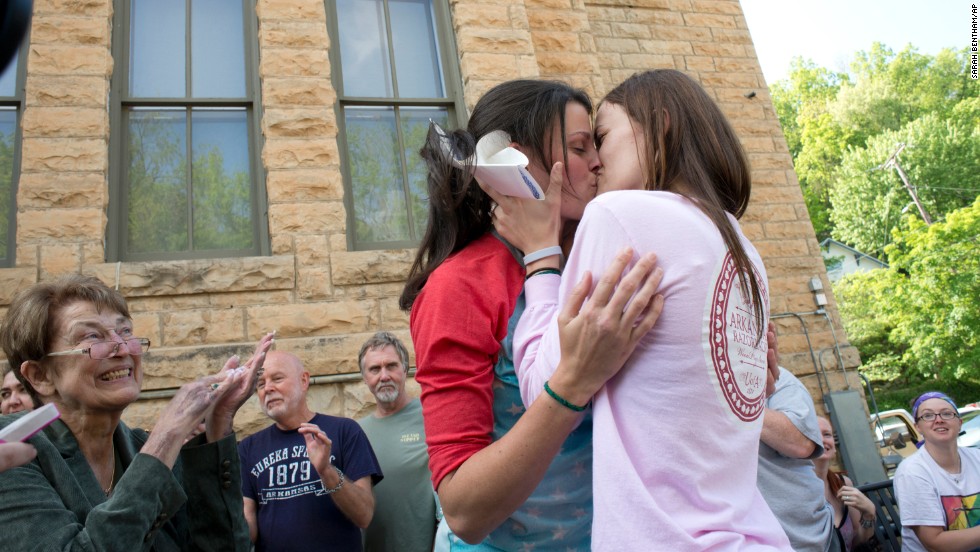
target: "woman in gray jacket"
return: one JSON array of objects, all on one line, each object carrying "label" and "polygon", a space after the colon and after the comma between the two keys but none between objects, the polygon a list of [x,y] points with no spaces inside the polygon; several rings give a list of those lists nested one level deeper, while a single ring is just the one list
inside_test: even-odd
[{"label": "woman in gray jacket", "polygon": [[[234,415],[253,390],[256,376],[273,341],[271,333],[260,340],[254,356],[243,364],[233,356],[219,372],[183,386],[164,409],[151,435],[120,422],[124,409],[138,399],[143,375],[141,360],[151,343],[137,334],[124,297],[95,278],[72,274],[53,281],[36,284],[15,297],[0,328],[0,343],[18,379],[40,403],[56,405],[62,417],[29,440],[38,454],[32,462],[0,473],[0,520],[6,550],[249,550],[248,532],[243,515],[239,462],[232,424]],[[207,430],[184,443],[202,419]],[[0,427],[12,423],[16,415],[0,417]]]}]

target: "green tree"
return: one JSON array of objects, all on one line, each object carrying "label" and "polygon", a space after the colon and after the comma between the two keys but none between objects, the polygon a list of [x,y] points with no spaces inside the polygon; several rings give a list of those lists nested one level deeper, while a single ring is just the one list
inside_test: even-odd
[{"label": "green tree", "polygon": [[[857,212],[869,212],[891,205],[879,195],[836,190],[842,179],[856,180],[858,167],[843,167],[848,157],[861,157],[855,151],[869,149],[879,156],[884,146],[874,140],[889,132],[900,132],[918,119],[931,115],[944,122],[952,119],[959,103],[980,96],[980,86],[969,77],[969,58],[966,51],[943,50],[935,56],[921,54],[911,45],[897,53],[876,42],[867,52],[857,52],[851,65],[849,74],[835,73],[798,58],[793,62],[790,78],[773,84],[771,91],[775,109],[783,127],[808,209],[819,238],[831,236],[859,247],[858,243],[849,241],[851,235],[875,235],[874,245],[881,248],[904,203],[896,205],[890,219],[879,213],[878,221],[889,221],[884,227],[839,229],[841,223],[862,226],[861,222],[837,213],[843,197]],[[893,143],[891,151],[872,164],[871,153],[865,155],[866,164],[859,170],[868,171],[884,162],[895,149]],[[941,163],[963,165],[966,157],[946,157],[934,160],[937,167]],[[940,213],[966,203],[939,203]],[[953,148],[945,150],[948,155],[964,149]]]},{"label": "green tree", "polygon": [[884,380],[902,379],[906,384],[929,378],[951,379],[960,378],[976,379],[980,374],[980,272],[980,197],[972,205],[949,213],[944,221],[928,226],[915,216],[906,215],[893,233],[893,242],[885,249],[889,268],[847,276],[833,287],[850,340],[861,350],[865,370],[873,379]]},{"label": "green tree", "polygon": [[898,144],[908,144],[900,156],[900,163],[928,214],[934,219],[941,219],[947,212],[969,205],[980,192],[980,110],[980,98],[968,98],[955,105],[946,117],[932,112],[912,121],[897,131],[887,131],[870,138],[865,147],[848,149],[841,160],[836,182],[830,193],[832,225],[834,237],[861,250],[881,255],[903,211],[917,211],[908,192],[896,171],[880,166],[895,152]]}]

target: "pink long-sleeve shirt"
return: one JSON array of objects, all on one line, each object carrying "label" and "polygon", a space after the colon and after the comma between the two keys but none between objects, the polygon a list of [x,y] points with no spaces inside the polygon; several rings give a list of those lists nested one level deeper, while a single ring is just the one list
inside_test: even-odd
[{"label": "pink long-sleeve shirt", "polygon": [[[562,277],[534,276],[525,284],[527,307],[515,333],[515,359],[523,398],[528,405],[539,393],[561,359],[556,314],[586,270],[599,277],[624,245],[640,253],[655,252],[665,275],[659,291],[665,297],[664,311],[653,330],[643,339],[623,369],[593,399],[594,508],[593,550],[704,550],[747,551],[791,550],[789,541],[755,485],[766,380],[766,340],[759,330],[750,301],[741,291],[734,263],[715,225],[690,200],[670,192],[626,191],[602,194],[587,207]],[[765,297],[763,330],[768,322],[767,277],[760,256],[731,217]]]}]

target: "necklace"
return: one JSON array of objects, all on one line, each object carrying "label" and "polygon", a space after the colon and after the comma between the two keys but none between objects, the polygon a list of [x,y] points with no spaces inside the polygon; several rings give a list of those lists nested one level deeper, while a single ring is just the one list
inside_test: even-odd
[{"label": "necklace", "polygon": [[958,468],[957,473],[947,472],[950,478],[952,479],[954,483],[959,484],[963,478],[962,461],[957,450],[957,464]]},{"label": "necklace", "polygon": [[104,493],[107,497],[111,496],[114,483],[114,479],[116,463],[115,459],[114,448],[114,442],[113,442],[111,451],[112,470],[108,487],[103,489]]}]

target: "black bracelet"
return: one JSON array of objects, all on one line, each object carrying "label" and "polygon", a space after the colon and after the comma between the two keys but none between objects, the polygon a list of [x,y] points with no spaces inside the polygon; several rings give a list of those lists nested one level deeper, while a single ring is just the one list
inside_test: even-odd
[{"label": "black bracelet", "polygon": [[556,268],[547,267],[537,269],[527,274],[525,278],[526,281],[532,277],[541,274],[550,274],[561,275],[561,271]]},{"label": "black bracelet", "polygon": [[575,412],[582,412],[587,408],[588,404],[581,406],[575,405],[559,395],[553,390],[550,387],[547,380],[544,384],[544,389],[547,394],[561,405]]}]

